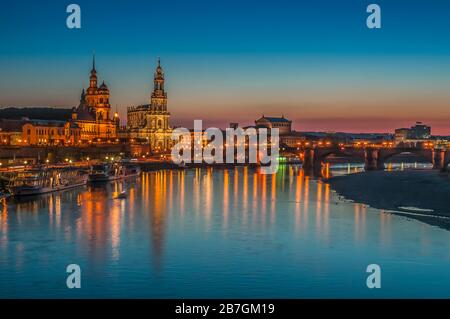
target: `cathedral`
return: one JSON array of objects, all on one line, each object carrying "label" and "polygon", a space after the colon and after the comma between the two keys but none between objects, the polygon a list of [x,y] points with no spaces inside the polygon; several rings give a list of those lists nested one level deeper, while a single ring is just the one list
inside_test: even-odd
[{"label": "cathedral", "polygon": [[117,111],[112,118],[110,117],[111,109],[109,98],[110,98],[110,93],[108,88],[103,80],[102,84],[98,87],[97,73],[95,65],[95,57],[94,55],[90,75],[89,87],[85,90],[83,89],[78,107],[73,109],[72,119],[81,129],[80,137],[82,143],[103,142],[112,142],[116,139],[120,123],[119,117]]},{"label": "cathedral", "polygon": [[168,152],[173,144],[171,138],[172,130],[169,125],[169,120],[170,114],[167,109],[167,94],[164,88],[165,81],[164,74],[159,58],[158,63],[154,76],[154,86],[150,100],[150,104],[128,107],[127,112],[127,124],[129,135],[132,140],[148,143],[152,151],[157,152]]}]

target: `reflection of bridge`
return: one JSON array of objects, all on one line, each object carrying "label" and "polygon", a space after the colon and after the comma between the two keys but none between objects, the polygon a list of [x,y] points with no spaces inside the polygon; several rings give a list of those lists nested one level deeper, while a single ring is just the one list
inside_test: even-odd
[{"label": "reflection of bridge", "polygon": [[303,163],[303,167],[306,169],[314,169],[314,171],[320,171],[321,168],[327,157],[333,155],[339,157],[344,157],[356,159],[359,159],[365,163],[365,170],[380,170],[385,168],[384,164],[391,157],[404,153],[414,154],[427,160],[432,164],[434,169],[439,169],[446,172],[450,163],[450,150],[416,148],[387,148],[367,147],[363,148],[351,147],[326,147],[322,148],[318,147],[312,147],[310,148],[306,148],[302,151]]}]

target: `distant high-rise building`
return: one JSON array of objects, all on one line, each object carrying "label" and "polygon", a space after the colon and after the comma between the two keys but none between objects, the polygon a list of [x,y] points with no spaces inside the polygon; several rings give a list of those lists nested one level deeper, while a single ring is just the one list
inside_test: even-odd
[{"label": "distant high-rise building", "polygon": [[400,128],[395,130],[395,141],[397,145],[402,144],[410,144],[416,141],[425,140],[431,138],[431,127],[423,124],[422,122],[416,122],[416,125],[409,128]]},{"label": "distant high-rise building", "polygon": [[422,122],[416,122],[416,125],[412,127],[411,126],[409,138],[414,139],[426,139],[430,137],[431,135],[431,127],[423,124]]}]

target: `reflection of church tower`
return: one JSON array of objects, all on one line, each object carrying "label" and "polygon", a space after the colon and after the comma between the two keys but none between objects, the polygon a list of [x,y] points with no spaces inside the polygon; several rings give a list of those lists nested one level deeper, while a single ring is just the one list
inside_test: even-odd
[{"label": "reflection of church tower", "polygon": [[160,59],[158,59],[158,65],[155,72],[154,77],[154,89],[151,95],[151,106],[153,111],[167,111],[167,94],[164,89],[164,75],[163,70],[160,63]]},{"label": "reflection of church tower", "polygon": [[167,214],[167,172],[161,172],[156,175],[153,175],[145,185],[143,192],[150,195],[152,199],[148,204],[152,204],[151,209],[150,225],[151,229],[152,239],[151,237],[152,243],[153,261],[155,269],[158,270],[161,268],[164,248],[165,231]]}]

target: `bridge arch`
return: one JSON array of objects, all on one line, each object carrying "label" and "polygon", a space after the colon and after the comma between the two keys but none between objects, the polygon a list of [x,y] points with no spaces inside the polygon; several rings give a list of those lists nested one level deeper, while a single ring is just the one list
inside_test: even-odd
[{"label": "bridge arch", "polygon": [[380,150],[379,159],[380,163],[384,165],[386,162],[394,157],[404,154],[409,154],[425,161],[433,165],[435,164],[435,154],[434,150],[428,149],[396,149],[388,150],[390,149],[386,150]]},{"label": "bridge arch", "polygon": [[365,158],[364,152],[362,149],[361,151],[357,150],[353,150],[341,149],[338,148],[334,149],[329,149],[319,150],[317,157],[317,158],[320,162],[324,162],[329,156],[334,155],[340,157],[344,157],[358,159],[364,162]]}]

